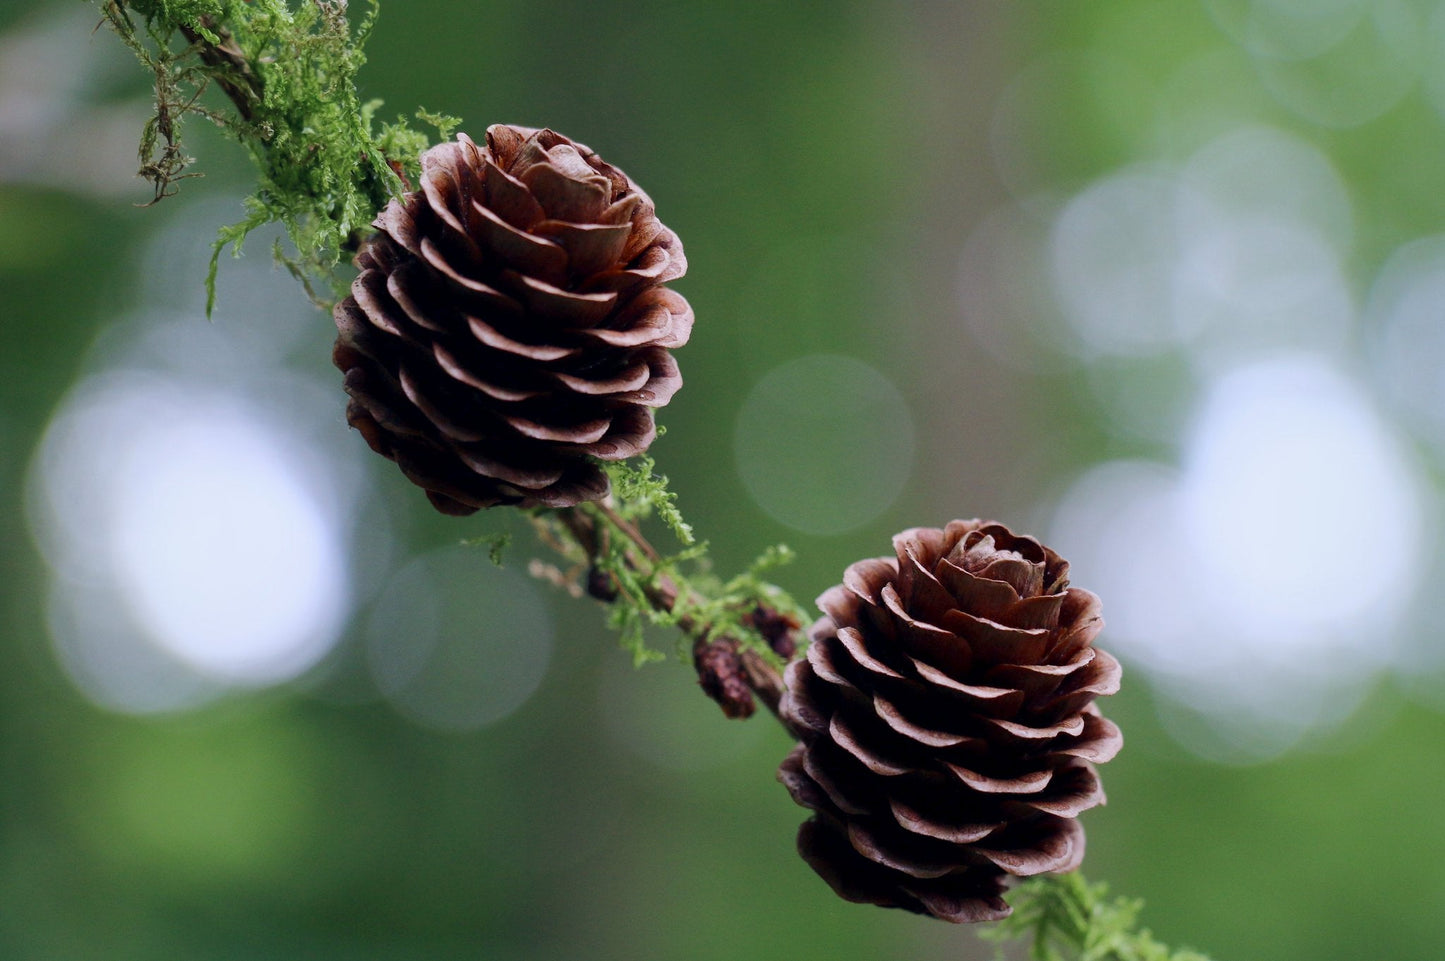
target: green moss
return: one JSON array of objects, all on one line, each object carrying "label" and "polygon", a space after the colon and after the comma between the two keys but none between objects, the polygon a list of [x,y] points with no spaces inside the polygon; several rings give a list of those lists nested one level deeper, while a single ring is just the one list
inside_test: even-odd
[{"label": "green moss", "polygon": [[[646,643],[647,626],[681,630],[677,656],[690,661],[693,643],[703,637],[731,637],[778,668],[783,662],[749,620],[761,605],[805,623],[811,618],[789,594],[763,578],[770,570],[791,562],[796,555],[785,545],[770,546],[739,575],[725,580],[713,573],[706,541],[699,541],[679,510],[666,477],[655,473],[653,458],[644,455],[634,461],[604,464],[612,484],[613,514],[589,503],[575,508],[588,514],[597,529],[607,532],[595,557],[573,556],[574,562],[591,564],[612,576],[620,591],[609,612],[609,623],[638,665],[665,657]],[[636,526],[655,516],[675,537],[681,549],[641,561],[633,551],[630,535],[620,524]],[[670,609],[661,607],[650,600],[663,592],[676,598]],[[552,536],[556,542],[570,543],[564,528],[556,527]]]},{"label": "green moss", "polygon": [[[220,231],[214,255],[230,245],[238,254],[249,231],[274,221],[284,224],[294,249],[282,258],[318,301],[335,292],[333,270],[345,252],[354,248],[382,207],[420,174],[419,156],[431,141],[400,118],[377,128],[375,117],[381,102],[359,103],[355,77],[365,61],[363,48],[379,13],[375,0],[354,30],[341,0],[106,0],[100,4],[106,19],[155,78],[156,111],[141,134],[141,175],[155,184],[155,201],[171,196],[194,162],[182,149],[184,120],[197,115],[219,125],[249,152],[258,170],[258,188],[246,202],[247,218]],[[422,119],[447,135],[456,120],[421,113]],[[208,279],[208,309],[214,303],[215,256]]]},{"label": "green moss", "polygon": [[1090,884],[1076,872],[1062,875],[1043,875],[1021,883],[1010,896],[1013,915],[982,933],[988,939],[999,943],[1019,938],[1031,942],[1030,961],[1210,961],[1206,956],[1189,949],[1172,949],[1156,940],[1149,931],[1137,925],[1143,902],[1125,898],[1109,899],[1104,884]]}]

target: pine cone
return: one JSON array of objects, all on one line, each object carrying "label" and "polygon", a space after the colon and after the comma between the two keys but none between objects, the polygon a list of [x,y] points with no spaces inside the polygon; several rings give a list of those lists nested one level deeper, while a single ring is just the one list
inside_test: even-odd
[{"label": "pine cone", "polygon": [[463,135],[424,154],[421,188],[387,204],[355,260],[361,272],[334,314],[339,333],[333,356],[351,398],[346,415],[375,451],[395,461],[443,513],[464,515],[492,505],[563,507],[606,496],[609,483],[597,460],[619,460],[641,453],[656,435],[652,409],[666,404],[682,383],[669,349],[686,343],[694,317],[685,299],[661,285],[684,274],[687,265],[678,237],[659,222],[647,195],[590,149],[552,131],[494,124],[481,148]]},{"label": "pine cone", "polygon": [[1011,910],[1001,898],[1007,877],[1073,870],[1083,857],[1084,835],[1075,815],[1105,801],[1093,764],[1114,757],[1122,743],[1120,733],[1090,702],[1118,690],[1119,664],[1091,643],[1102,627],[1097,596],[1067,585],[1068,563],[1032,538],[1017,536],[1001,525],[975,520],[951,522],[945,529],[911,529],[894,537],[895,557],[856,562],[818,602],[825,615],[813,626],[807,657],[790,664],[780,714],[801,741],[778,771],[796,802],[816,812],[799,830],[801,856],[845,899],[896,907],[956,922],[997,920]]}]

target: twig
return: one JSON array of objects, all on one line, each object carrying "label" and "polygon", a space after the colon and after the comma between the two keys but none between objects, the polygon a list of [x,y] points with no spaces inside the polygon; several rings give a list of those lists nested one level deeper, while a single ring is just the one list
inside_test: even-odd
[{"label": "twig", "polygon": [[219,40],[214,44],[193,27],[182,24],[180,30],[190,44],[196,47],[200,59],[208,66],[221,69],[214,75],[218,85],[233,103],[242,119],[249,123],[254,117],[253,105],[261,100],[263,93],[262,80],[255,74],[251,64],[228,30],[208,17],[201,17],[200,24]]},{"label": "twig", "polygon": [[596,502],[596,509],[607,518],[609,522],[633,542],[653,564],[658,563],[661,558],[659,553],[632,523],[622,517],[612,508],[604,502]]},{"label": "twig", "polygon": [[[685,611],[706,609],[705,599],[690,588],[684,599],[676,582],[658,569],[664,558],[639,529],[609,505],[597,503],[582,507],[562,509],[553,514],[593,565],[587,580],[587,592],[604,603],[624,602],[647,606],[656,611],[675,616],[674,624],[693,641],[692,654],[701,687],[730,717],[741,718],[755,713],[754,695],[776,716],[784,687],[780,672],[766,657],[724,633],[719,633],[715,624],[700,620]],[[599,564],[613,530],[627,542],[621,554],[628,570],[636,575],[643,596],[635,597]],[[775,651],[791,653],[797,647],[797,622],[772,612],[750,611],[748,616],[757,622],[767,621],[771,626],[767,639]],[[678,606],[685,598],[687,604],[679,615]],[[551,544],[562,553],[564,545]]]}]

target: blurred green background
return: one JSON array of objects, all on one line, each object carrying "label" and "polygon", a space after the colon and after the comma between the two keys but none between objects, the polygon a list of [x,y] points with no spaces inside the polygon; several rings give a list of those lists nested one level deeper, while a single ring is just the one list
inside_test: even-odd
[{"label": "blurred green background", "polygon": [[[551,126],[589,144],[644,185],[686,245],[697,328],[679,357],[687,379],[653,451],[725,574],[779,540],[801,555],[777,579],[810,599],[901,528],[984,514],[1045,535],[1074,563],[1075,583],[1098,590],[1129,678],[1105,709],[1125,727],[1127,748],[1104,772],[1111,804],[1087,815],[1089,877],[1144,899],[1156,934],[1227,959],[1427,958],[1445,941],[1445,648],[1439,635],[1441,457],[1445,455],[1445,125],[1445,6],[1420,0],[1100,0],[622,4],[390,0],[370,46],[362,96],[461,116],[475,137],[492,121]],[[502,515],[447,520],[345,428],[329,323],[270,261],[265,237],[222,264],[220,309],[208,325],[199,284],[215,227],[239,219],[248,173],[237,149],[193,121],[190,144],[205,175],[154,209],[132,171],[149,79],[77,0],[8,0],[0,9],[0,557],[0,957],[43,961],[158,959],[960,959],[992,956],[972,931],[837,900],[792,851],[800,811],[772,777],[789,743],[770,721],[726,722],[676,661],[634,672],[593,606],[525,576],[532,545],[521,535],[500,572],[456,543],[514,524]]]}]

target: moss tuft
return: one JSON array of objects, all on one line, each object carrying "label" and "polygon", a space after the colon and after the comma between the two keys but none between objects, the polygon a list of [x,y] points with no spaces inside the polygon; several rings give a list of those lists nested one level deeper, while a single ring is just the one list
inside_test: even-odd
[{"label": "moss tuft", "polygon": [[[155,78],[156,109],[142,133],[140,174],[155,186],[154,202],[173,195],[180,180],[196,175],[182,145],[182,126],[189,116],[201,116],[218,125],[248,150],[260,174],[257,189],[246,202],[246,218],[219,231],[207,281],[209,310],[213,303],[218,254],[229,245],[238,254],[249,231],[274,221],[285,225],[294,251],[281,257],[319,302],[337,294],[333,271],[345,251],[353,250],[385,203],[419,175],[419,156],[431,141],[401,118],[377,127],[374,119],[381,102],[359,103],[355,78],[365,59],[363,48],[377,18],[376,0],[353,30],[344,0],[105,0],[100,4],[105,18]],[[448,134],[456,120],[422,113],[422,121]],[[218,90],[229,103],[211,104]]]}]

